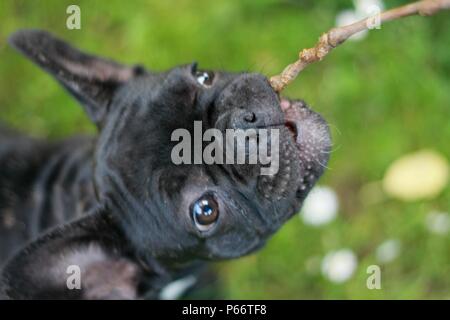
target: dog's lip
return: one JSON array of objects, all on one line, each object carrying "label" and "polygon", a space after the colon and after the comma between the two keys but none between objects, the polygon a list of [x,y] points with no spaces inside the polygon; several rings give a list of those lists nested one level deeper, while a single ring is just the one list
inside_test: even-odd
[{"label": "dog's lip", "polygon": [[297,142],[298,130],[298,123],[301,119],[294,119],[296,120],[288,119],[284,119],[286,120],[282,123],[275,123],[267,125],[260,126],[254,127],[257,129],[265,129],[281,127],[283,126],[286,127],[291,134],[295,142],[296,140]]},{"label": "dog's lip", "polygon": [[284,125],[289,131],[292,135],[294,139],[294,141],[297,141],[298,131],[297,122],[293,121],[287,120]]},{"label": "dog's lip", "polygon": [[300,121],[301,123],[301,116],[299,110],[299,106],[286,100],[282,99],[280,102],[280,107],[284,115],[285,121],[284,125],[289,131],[292,135],[297,144],[299,143],[298,139],[299,125]]}]

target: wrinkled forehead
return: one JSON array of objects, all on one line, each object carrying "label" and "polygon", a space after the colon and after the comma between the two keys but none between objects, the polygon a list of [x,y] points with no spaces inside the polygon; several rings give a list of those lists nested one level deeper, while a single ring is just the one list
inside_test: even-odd
[{"label": "wrinkled forehead", "polygon": [[193,165],[195,164],[187,165],[188,164],[176,165],[173,164],[157,170],[155,178],[157,182],[158,191],[163,193],[172,198],[178,195],[183,194],[193,197],[198,196],[215,186],[215,184],[211,176],[207,174],[206,168],[202,165]]},{"label": "wrinkled forehead", "polygon": [[[194,111],[191,109],[187,109],[188,106],[201,106],[214,101],[227,86],[237,78],[246,73],[229,72],[218,70],[206,70],[213,73],[214,77],[213,85],[207,88],[202,88],[196,80],[192,73],[192,64],[178,66],[163,72],[151,72],[131,80],[120,89],[113,99],[112,104],[126,107],[135,104],[147,106],[154,105],[159,108],[161,112],[152,113],[152,118],[155,120],[160,117],[170,117],[173,121],[174,117],[174,112],[179,112],[181,116],[177,120],[188,120],[182,117],[183,113]],[[150,111],[149,108],[142,108],[135,113]],[[173,107],[172,111],[165,115],[162,111],[167,111]]]},{"label": "wrinkled forehead", "polygon": [[[233,197],[237,198],[237,185],[231,180],[229,175],[223,172],[218,165],[190,165],[169,166],[158,172],[158,190],[172,200],[179,201],[188,204],[193,202],[205,194],[212,194],[226,201],[227,198]],[[246,188],[241,185],[241,192],[244,192]]]},{"label": "wrinkled forehead", "polygon": [[[141,188],[155,172],[163,172],[158,181],[158,189],[166,194],[172,195],[180,193],[185,184],[207,188],[219,185],[217,178],[221,178],[220,185],[234,184],[231,180],[218,165],[175,165],[172,161],[171,155],[174,147],[180,141],[172,141],[172,133],[179,129],[184,129],[188,131],[192,142],[196,139],[193,127],[195,121],[203,121],[204,129],[209,125],[207,115],[214,108],[210,107],[228,84],[246,73],[234,73],[215,71],[214,82],[211,88],[201,88],[191,74],[192,65],[183,65],[161,73],[152,73],[131,81],[121,92],[118,98],[114,102],[118,104],[112,107],[113,111],[109,118],[108,125],[102,129],[97,156],[97,162],[102,163],[106,162],[109,167],[114,167],[115,171],[121,173],[123,179],[127,180],[127,185],[139,185],[135,193],[142,194]],[[190,191],[185,194],[201,194],[201,190]],[[196,92],[195,101],[188,100],[192,97],[192,92]],[[98,176],[103,174],[97,170]]]}]

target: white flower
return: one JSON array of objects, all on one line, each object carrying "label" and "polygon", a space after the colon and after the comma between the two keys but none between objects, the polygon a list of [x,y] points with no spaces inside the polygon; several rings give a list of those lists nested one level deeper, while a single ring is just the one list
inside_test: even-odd
[{"label": "white flower", "polygon": [[371,14],[375,7],[378,11],[382,11],[384,8],[384,4],[382,0],[354,0],[355,11],[368,15]]},{"label": "white flower", "polygon": [[429,231],[433,233],[442,235],[447,234],[450,230],[450,216],[448,213],[444,212],[429,212],[426,218],[426,225]]},{"label": "white flower", "polygon": [[323,187],[316,186],[310,193],[305,200],[300,215],[304,222],[304,223],[317,226],[320,225],[325,224],[331,221],[336,217],[339,205],[337,195],[331,188],[327,187]]},{"label": "white flower", "polygon": [[[336,17],[336,26],[343,26],[348,25],[363,19],[374,15],[380,13],[384,9],[384,5],[382,0],[354,0],[355,10],[344,10],[339,13]],[[364,30],[351,36],[348,40],[361,40],[367,36],[369,30]]]},{"label": "white flower", "polygon": [[[342,10],[336,17],[336,26],[343,26],[351,24],[360,20],[364,18],[365,17],[361,15],[357,12],[352,10]],[[363,31],[357,33],[348,38],[350,39],[348,40],[360,40],[366,37],[366,36],[368,32],[367,30],[363,30]]]},{"label": "white flower", "polygon": [[396,239],[385,240],[381,245],[380,244],[376,250],[376,259],[381,263],[388,263],[396,259],[400,253],[401,245],[400,241]]},{"label": "white flower", "polygon": [[329,252],[322,261],[322,265],[321,267],[323,275],[331,281],[337,283],[342,283],[348,280],[353,274],[356,269],[357,265],[357,259],[355,254],[349,249],[339,249],[341,250]]}]

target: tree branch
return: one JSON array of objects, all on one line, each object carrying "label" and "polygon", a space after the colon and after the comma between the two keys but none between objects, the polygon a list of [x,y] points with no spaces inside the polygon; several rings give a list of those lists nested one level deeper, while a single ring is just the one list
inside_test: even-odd
[{"label": "tree branch", "polygon": [[[374,17],[372,16],[349,25],[334,28],[325,33],[319,38],[319,42],[312,48],[304,49],[299,53],[299,59],[285,68],[280,75],[271,76],[270,81],[271,85],[275,91],[280,92],[298,76],[298,74],[310,64],[323,59],[331,50],[341,44],[351,36],[363,30],[369,29],[370,23]],[[381,13],[378,18],[381,23],[386,22],[408,16],[418,14],[422,16],[427,16],[432,15],[439,11],[443,10],[450,9],[450,0],[423,0],[392,9]]]}]

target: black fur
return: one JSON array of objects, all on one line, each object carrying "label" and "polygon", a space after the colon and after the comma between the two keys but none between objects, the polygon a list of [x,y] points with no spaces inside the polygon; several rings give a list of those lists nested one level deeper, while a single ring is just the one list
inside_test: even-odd
[{"label": "black fur", "polygon": [[[139,67],[128,67],[81,52],[43,31],[25,30],[14,34],[9,40],[13,46],[56,78],[82,105],[101,133],[97,138],[77,138],[54,143],[37,140],[5,130],[0,132],[0,262],[5,264],[1,275],[0,296],[13,299],[54,298],[100,299],[111,298],[134,299],[144,297],[155,298],[162,287],[198,261],[235,258],[259,249],[272,234],[299,209],[304,198],[322,173],[328,158],[330,142],[327,124],[301,101],[280,100],[263,75],[215,71],[212,87],[204,88],[195,79],[196,64],[177,67],[166,72],[154,73]],[[208,165],[202,164],[174,165],[170,157],[175,142],[171,141],[171,134],[175,129],[184,128],[192,132],[195,120],[203,121],[203,130],[210,128],[220,129],[275,128],[280,129],[280,169],[274,176],[259,176],[260,165]],[[219,205],[219,219],[211,230],[203,233],[196,228],[191,215],[192,204],[204,194],[213,194]],[[66,286],[66,268],[72,264],[80,265],[82,272],[82,290],[69,290]],[[249,114],[252,121],[244,120]]]}]

